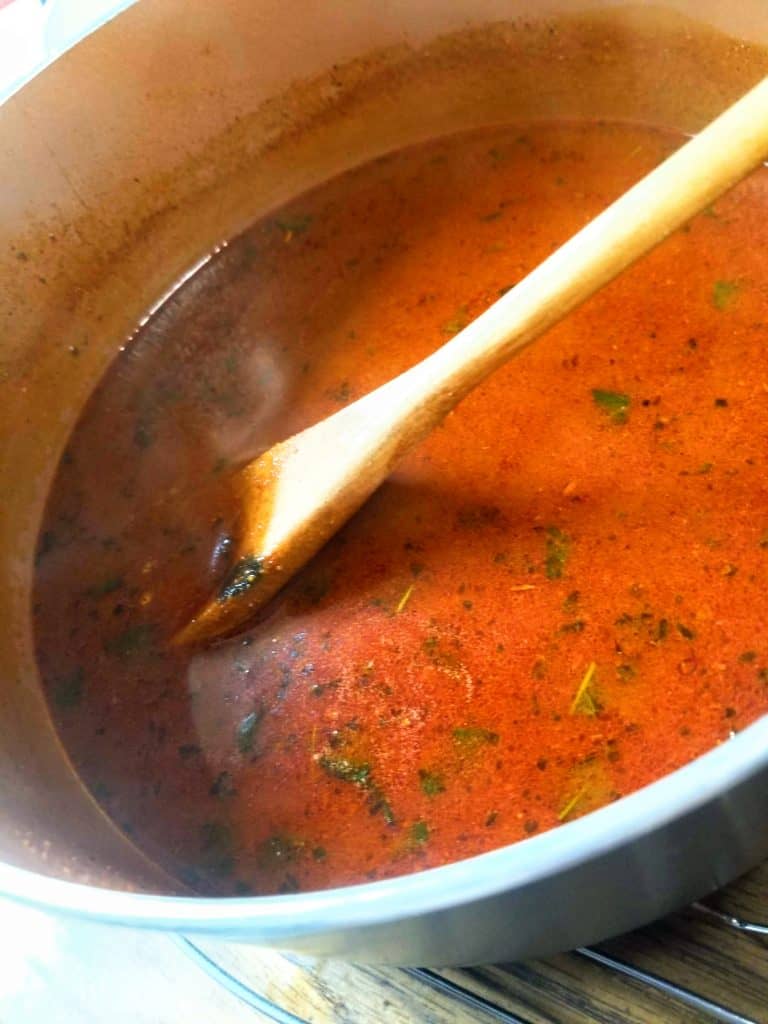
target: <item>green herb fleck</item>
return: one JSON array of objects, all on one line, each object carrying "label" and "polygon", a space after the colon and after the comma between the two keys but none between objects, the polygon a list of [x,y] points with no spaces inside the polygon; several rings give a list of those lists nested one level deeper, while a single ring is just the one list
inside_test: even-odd
[{"label": "green herb fleck", "polygon": [[256,731],[260,723],[264,716],[264,711],[263,706],[245,715],[238,725],[236,731],[236,742],[239,753],[244,754],[248,754],[253,750]]},{"label": "green herb fleck", "polygon": [[237,791],[234,784],[231,774],[227,771],[222,771],[217,776],[211,786],[209,791],[209,795],[220,798],[230,797],[235,796]]},{"label": "green herb fleck", "polygon": [[312,216],[308,214],[296,214],[275,219],[275,224],[284,234],[287,240],[294,235],[306,232],[313,220]]},{"label": "green herb fleck", "polygon": [[497,745],[499,741],[499,734],[483,727],[467,726],[454,728],[452,732],[453,741],[458,746],[469,749],[476,748],[483,744]]},{"label": "green herb fleck", "polygon": [[322,755],[318,762],[325,772],[332,777],[356,785],[367,793],[367,802],[371,815],[380,814],[388,825],[395,825],[395,818],[392,808],[381,789],[376,784],[372,776],[372,769],[368,763],[354,762],[346,758]]},{"label": "green herb fleck", "polygon": [[476,530],[488,527],[504,525],[504,515],[498,506],[480,504],[467,506],[460,509],[456,516],[456,525],[463,529]]},{"label": "green herb fleck", "polygon": [[371,785],[371,766],[367,763],[357,763],[342,757],[338,758],[326,755],[322,755],[319,760],[319,764],[327,774],[342,781],[349,782],[364,787]]},{"label": "green herb fleck", "polygon": [[583,632],[585,625],[584,620],[575,620],[575,621],[563,624],[559,629],[559,632],[563,634],[574,633],[579,633]]},{"label": "green herb fleck", "polygon": [[334,388],[329,390],[328,394],[331,399],[336,402],[343,405],[349,402],[353,395],[352,386],[348,380],[344,380],[339,385]]},{"label": "green herb fleck", "polygon": [[135,426],[133,437],[134,444],[142,450],[149,448],[154,442],[156,438],[155,433],[149,423],[144,419],[140,419]]},{"label": "green herb fleck", "polygon": [[743,664],[753,663],[757,658],[757,652],[753,650],[748,650],[741,653],[738,658],[738,661]]},{"label": "green herb fleck", "polygon": [[201,749],[199,745],[192,743],[187,744],[183,744],[178,747],[178,754],[182,761],[188,760],[200,754],[201,753]]},{"label": "green herb fleck", "polygon": [[570,714],[577,715],[595,716],[602,710],[593,690],[596,670],[596,663],[591,661],[580,683],[570,707]]},{"label": "green herb fleck", "polygon": [[560,822],[567,820],[583,799],[586,794],[587,785],[581,787],[563,806],[558,813],[557,817]]},{"label": "green herb fleck", "polygon": [[57,708],[64,710],[77,707],[81,702],[84,691],[85,674],[82,668],[78,666],[74,671],[58,680],[53,689],[53,700]]},{"label": "green herb fleck", "polygon": [[445,791],[445,785],[443,777],[439,774],[421,768],[418,773],[422,792],[427,796],[431,798]]},{"label": "green herb fleck", "polygon": [[337,690],[341,680],[339,679],[329,680],[327,683],[316,683],[310,686],[309,691],[312,696],[321,697],[329,691]]},{"label": "green herb fleck", "polygon": [[262,863],[268,864],[276,862],[291,863],[303,854],[306,845],[303,841],[281,834],[274,834],[266,839],[260,846],[260,859]]},{"label": "green herb fleck", "polygon": [[233,850],[234,844],[232,830],[228,825],[215,821],[203,822],[200,831],[200,842],[202,857],[201,866],[207,871],[213,874],[224,876],[231,874],[234,869],[234,861]]},{"label": "green herb fleck", "polygon": [[630,396],[626,394],[602,389],[592,389],[592,395],[594,403],[609,416],[613,423],[620,425],[626,423],[628,418],[628,412],[631,402]]},{"label": "green herb fleck", "polygon": [[319,862],[325,860],[327,856],[327,852],[325,848],[321,846],[317,846],[312,849],[312,856],[314,860]]},{"label": "green herb fleck", "polygon": [[331,581],[327,574],[320,572],[306,582],[302,588],[301,592],[303,596],[310,605],[316,605],[320,603],[330,590],[331,586]]},{"label": "green herb fleck", "polygon": [[667,638],[669,630],[669,624],[667,619],[663,618],[659,620],[654,632],[652,630],[652,639],[658,642],[665,640]]},{"label": "green herb fleck", "polygon": [[447,335],[452,336],[458,333],[468,325],[470,321],[467,305],[461,305],[452,318],[445,322],[441,328],[442,332]]},{"label": "green herb fleck", "polygon": [[300,892],[301,888],[299,881],[294,874],[289,872],[286,875],[284,880],[278,888],[278,894],[288,894]]},{"label": "green herb fleck", "polygon": [[713,286],[711,298],[715,308],[721,311],[725,310],[732,302],[736,297],[742,287],[739,282],[731,280],[716,280]]},{"label": "green herb fleck", "polygon": [[678,622],[676,625],[678,630],[682,637],[688,640],[693,640],[696,635],[695,631],[683,624]]},{"label": "green herb fleck", "polygon": [[430,657],[434,656],[439,651],[439,641],[438,637],[434,635],[427,636],[422,644],[423,651]]},{"label": "green herb fleck", "polygon": [[96,781],[92,786],[92,792],[94,797],[101,802],[106,802],[113,798],[114,794],[108,785],[102,781]]},{"label": "green herb fleck", "polygon": [[418,846],[425,844],[429,838],[429,829],[427,823],[422,820],[420,820],[413,823],[409,830],[409,837],[411,844]]},{"label": "green herb fleck", "polygon": [[372,815],[381,814],[386,824],[391,826],[396,824],[393,811],[390,805],[379,788],[375,786],[371,786],[369,794],[368,801],[369,810]]},{"label": "green herb fleck", "polygon": [[571,542],[570,537],[556,526],[549,526],[546,531],[546,546],[545,571],[548,579],[558,579],[562,577],[569,553]]},{"label": "green herb fleck", "polygon": [[567,595],[562,604],[563,611],[567,613],[571,613],[575,611],[580,599],[580,593],[577,589]]},{"label": "green herb fleck", "polygon": [[630,664],[622,664],[617,667],[617,675],[622,682],[628,682],[636,677],[637,672],[634,666]]},{"label": "green herb fleck", "polygon": [[55,531],[47,530],[41,534],[36,553],[35,560],[35,564],[39,565],[43,558],[58,546],[60,540],[54,532]]},{"label": "green herb fleck", "polygon": [[107,578],[100,583],[89,587],[86,592],[87,596],[96,599],[109,595],[122,588],[125,583],[123,575],[115,575]]},{"label": "green herb fleck", "polygon": [[151,646],[155,632],[155,627],[150,624],[137,624],[128,627],[115,637],[105,642],[104,647],[106,652],[113,656],[121,658],[128,658],[144,652]]}]

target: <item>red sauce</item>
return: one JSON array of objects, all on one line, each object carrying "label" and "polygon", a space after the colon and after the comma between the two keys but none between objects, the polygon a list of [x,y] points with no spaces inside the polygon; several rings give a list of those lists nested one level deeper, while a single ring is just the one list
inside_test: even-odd
[{"label": "red sauce", "polygon": [[768,178],[762,170],[617,281],[464,401],[244,636],[193,655],[168,641],[227,570],[227,539],[236,527],[228,474],[247,458],[381,383],[433,350],[680,143],[678,138],[649,128],[587,124],[498,128],[433,142],[379,160],[318,188],[258,224],[211,259],[137,334],[98,387],[73,435],[51,494],[40,545],[35,610],[39,662],[56,724],[83,780],[114,820],[152,857],[199,891],[264,893],[331,886],[412,871],[485,851],[549,829],[645,785],[709,749],[768,709],[765,584],[768,571],[768,352],[765,317],[768,276]]}]

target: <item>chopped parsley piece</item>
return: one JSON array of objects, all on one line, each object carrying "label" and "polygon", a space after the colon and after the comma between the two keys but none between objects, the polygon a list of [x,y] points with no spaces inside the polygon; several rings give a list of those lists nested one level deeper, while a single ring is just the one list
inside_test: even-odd
[{"label": "chopped parsley piece", "polygon": [[367,763],[357,763],[342,757],[334,757],[326,755],[322,755],[319,760],[319,764],[327,774],[337,779],[364,787],[370,786],[371,766]]},{"label": "chopped parsley piece", "polygon": [[280,218],[275,221],[276,226],[283,232],[287,240],[294,235],[306,232],[312,222],[312,216],[307,214],[299,214]]},{"label": "chopped parsley piece", "polygon": [[214,821],[204,822],[200,829],[201,867],[207,872],[215,875],[226,876],[233,872],[235,864],[233,853],[234,843],[232,831],[228,825]]},{"label": "chopped parsley piece", "polygon": [[568,596],[563,600],[562,607],[563,611],[567,613],[571,613],[575,611],[580,598],[580,592],[576,590],[568,594]]},{"label": "chopped parsley piece", "polygon": [[258,727],[264,715],[264,710],[262,706],[260,708],[247,714],[240,722],[237,727],[236,734],[236,739],[238,751],[242,754],[250,753],[253,749],[255,734]]},{"label": "chopped parsley piece", "polygon": [[420,820],[413,823],[410,828],[409,833],[410,842],[415,845],[423,845],[429,840],[429,829],[427,823],[422,820]]},{"label": "chopped parsley piece", "polygon": [[220,798],[235,796],[237,792],[231,774],[227,771],[222,771],[217,776],[211,786],[209,791],[209,795]]},{"label": "chopped parsley piece", "polygon": [[120,589],[124,586],[125,581],[123,575],[115,575],[107,578],[100,583],[89,587],[86,592],[88,597],[97,599],[111,594]]},{"label": "chopped parsley piece", "polygon": [[584,786],[571,797],[563,806],[558,813],[557,817],[560,822],[565,821],[573,812],[581,802],[586,793],[586,786]]},{"label": "chopped parsley piece", "polygon": [[371,814],[381,814],[384,820],[389,826],[396,823],[392,808],[382,791],[374,781],[370,764],[362,762],[355,762],[343,757],[336,757],[328,755],[322,755],[318,762],[325,772],[333,778],[356,785],[367,793],[367,803]]},{"label": "chopped parsley piece", "polygon": [[294,861],[303,853],[306,844],[302,841],[289,836],[274,834],[266,839],[260,846],[260,859],[264,862],[274,862],[289,863]]},{"label": "chopped parsley piece", "polygon": [[230,850],[233,844],[231,829],[226,825],[219,822],[204,822],[201,828],[201,848],[204,850],[226,848]]},{"label": "chopped parsley piece", "polygon": [[677,622],[677,628],[682,637],[688,640],[693,640],[696,635],[695,631],[681,623]]},{"label": "chopped parsley piece", "polygon": [[731,280],[716,280],[713,286],[711,296],[714,307],[721,311],[725,310],[732,302],[736,297],[742,287],[739,282]]},{"label": "chopped parsley piece", "polygon": [[104,647],[108,654],[121,658],[128,658],[141,653],[151,646],[155,631],[155,627],[150,624],[138,624],[128,627],[115,637],[105,642]]},{"label": "chopped parsley piece", "polygon": [[592,396],[594,403],[609,416],[613,423],[620,425],[626,423],[628,418],[628,412],[631,402],[630,396],[626,394],[602,389],[592,389]]},{"label": "chopped parsley piece", "polygon": [[61,679],[55,684],[53,691],[53,700],[58,709],[70,709],[78,706],[81,702],[84,691],[85,674],[81,666]]},{"label": "chopped parsley piece", "polygon": [[563,634],[572,633],[579,633],[583,632],[585,625],[584,620],[575,620],[575,621],[563,624],[558,631]]},{"label": "chopped parsley piece", "polygon": [[455,744],[461,747],[468,748],[474,748],[484,744],[496,745],[499,741],[499,734],[482,727],[468,726],[453,728],[452,735]]},{"label": "chopped parsley piece", "polygon": [[420,786],[423,793],[430,798],[435,796],[445,791],[445,784],[442,776],[424,769],[419,769],[419,773]]},{"label": "chopped parsley piece", "polygon": [[591,661],[580,683],[570,707],[570,714],[577,715],[596,716],[601,709],[593,689],[597,664]]},{"label": "chopped parsley piece", "polygon": [[470,320],[467,305],[461,305],[452,318],[447,321],[442,325],[441,329],[444,334],[452,336],[458,333],[462,330],[469,324]]},{"label": "chopped parsley piece", "polygon": [[46,530],[41,535],[38,545],[35,558],[35,565],[39,565],[43,558],[58,546],[59,539],[53,530]]},{"label": "chopped parsley piece", "polygon": [[668,635],[669,627],[668,619],[662,618],[658,622],[656,629],[652,634],[652,639],[659,642],[665,640]]},{"label": "chopped parsley piece", "polygon": [[546,544],[545,571],[548,579],[558,579],[562,577],[570,549],[571,539],[567,534],[555,526],[549,526],[546,531]]}]

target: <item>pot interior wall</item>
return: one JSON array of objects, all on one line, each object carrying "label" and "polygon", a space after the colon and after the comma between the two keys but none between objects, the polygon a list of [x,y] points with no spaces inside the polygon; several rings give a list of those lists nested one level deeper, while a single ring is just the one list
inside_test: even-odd
[{"label": "pot interior wall", "polygon": [[[114,829],[78,783],[53,730],[39,690],[30,630],[29,601],[39,522],[55,464],[87,396],[140,317],[194,261],[283,199],[372,156],[412,142],[472,126],[537,118],[595,117],[645,121],[693,131],[768,71],[768,18],[762,0],[740,4],[732,21],[716,0],[671,4],[663,8],[606,3],[580,15],[580,3],[531,4],[502,0],[482,5],[483,24],[471,0],[386,3],[362,0],[352,7],[235,0],[191,7],[182,0],[158,0],[132,8],[57,62],[0,110],[0,235],[0,384],[4,513],[0,527],[0,858],[47,873],[120,887],[166,890],[170,884]],[[736,34],[728,39],[711,26]]]}]

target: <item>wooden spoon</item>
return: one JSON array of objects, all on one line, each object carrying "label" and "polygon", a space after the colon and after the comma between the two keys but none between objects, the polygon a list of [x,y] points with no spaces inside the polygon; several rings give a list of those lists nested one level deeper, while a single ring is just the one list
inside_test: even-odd
[{"label": "wooden spoon", "polygon": [[460,333],[419,364],[321,422],[274,446],[239,471],[242,499],[241,522],[234,567],[220,589],[176,637],[179,643],[197,643],[236,631],[304,565],[374,491],[406,452],[423,439],[468,392],[488,375],[746,175],[768,156],[768,77],[604,211]]}]

